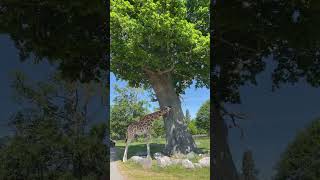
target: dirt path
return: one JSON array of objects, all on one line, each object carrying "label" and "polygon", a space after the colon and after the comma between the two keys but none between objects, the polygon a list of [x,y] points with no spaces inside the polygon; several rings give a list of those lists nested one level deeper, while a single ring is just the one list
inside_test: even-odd
[{"label": "dirt path", "polygon": [[117,158],[116,149],[117,148],[111,148],[110,151],[110,180],[126,180],[126,178],[122,175],[121,174],[118,168],[117,164],[117,160],[120,160]]}]

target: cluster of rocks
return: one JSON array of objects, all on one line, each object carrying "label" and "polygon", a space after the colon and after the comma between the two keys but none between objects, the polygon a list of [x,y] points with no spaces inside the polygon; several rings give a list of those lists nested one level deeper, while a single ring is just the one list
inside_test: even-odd
[{"label": "cluster of rocks", "polygon": [[[186,155],[181,154],[177,154],[170,156],[172,157],[165,156],[160,153],[156,153],[155,152],[154,157],[157,161],[157,165],[162,168],[173,165],[180,165],[185,168],[190,169],[208,167],[210,167],[210,156],[208,155],[198,154],[200,155],[191,152]],[[152,164],[152,159],[150,158],[146,158],[139,156],[134,156],[129,159],[132,161],[140,164],[145,168],[151,168]],[[200,160],[196,163],[194,163],[189,159],[193,159],[198,156],[200,157]]]}]

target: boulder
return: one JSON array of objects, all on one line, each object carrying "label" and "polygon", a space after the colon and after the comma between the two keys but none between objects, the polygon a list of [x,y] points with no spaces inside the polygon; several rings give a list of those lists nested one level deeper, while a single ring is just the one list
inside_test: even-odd
[{"label": "boulder", "polygon": [[185,155],[181,153],[175,153],[170,157],[178,159],[182,159],[185,158]]},{"label": "boulder", "polygon": [[192,159],[196,157],[196,154],[193,152],[189,152],[191,153],[188,153],[186,157],[188,158],[186,159]]},{"label": "boulder", "polygon": [[183,167],[189,169],[193,169],[194,167],[193,163],[189,160],[187,159],[183,159],[185,160],[181,160],[183,161],[181,162]]},{"label": "boulder", "polygon": [[205,157],[201,159],[197,162],[202,166],[200,167],[210,167],[210,157]]},{"label": "boulder", "polygon": [[194,163],[194,167],[197,168],[201,168],[202,167],[200,163]]},{"label": "boulder", "polygon": [[182,159],[171,159],[171,163],[174,165],[178,165],[182,163]]},{"label": "boulder", "polygon": [[168,166],[172,164],[172,163],[169,157],[165,156],[161,157],[160,156],[157,160],[157,162],[158,166],[163,167],[161,168]]}]

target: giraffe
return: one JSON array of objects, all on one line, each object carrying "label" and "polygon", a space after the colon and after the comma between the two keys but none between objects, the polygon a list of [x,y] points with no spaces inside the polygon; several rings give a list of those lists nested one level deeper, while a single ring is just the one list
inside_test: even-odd
[{"label": "giraffe", "polygon": [[149,143],[151,136],[151,130],[153,122],[153,121],[162,116],[168,113],[172,108],[171,106],[166,106],[163,108],[161,108],[161,110],[154,112],[143,117],[138,121],[134,122],[129,125],[127,129],[126,140],[126,145],[123,157],[123,162],[125,162],[127,161],[127,157],[128,147],[131,141],[134,139],[135,135],[146,135],[147,154],[147,158],[150,158],[150,148]]}]

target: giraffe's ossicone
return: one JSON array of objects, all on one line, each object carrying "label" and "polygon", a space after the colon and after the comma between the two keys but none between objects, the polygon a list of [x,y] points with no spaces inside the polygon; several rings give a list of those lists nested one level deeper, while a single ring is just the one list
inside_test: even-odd
[{"label": "giraffe's ossicone", "polygon": [[125,162],[127,161],[127,157],[128,147],[131,141],[134,139],[135,135],[146,135],[147,153],[147,158],[150,158],[150,149],[149,142],[151,138],[151,132],[153,121],[166,114],[172,109],[170,106],[166,106],[160,110],[147,115],[140,119],[139,121],[131,123],[128,127],[127,129],[126,140],[126,145],[123,157],[123,162]]}]

